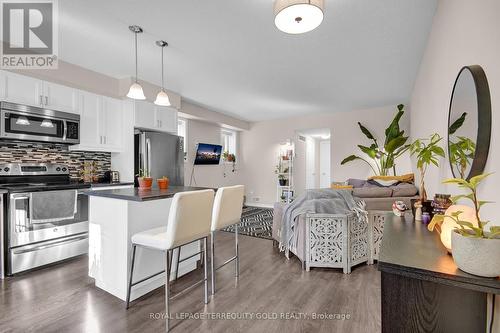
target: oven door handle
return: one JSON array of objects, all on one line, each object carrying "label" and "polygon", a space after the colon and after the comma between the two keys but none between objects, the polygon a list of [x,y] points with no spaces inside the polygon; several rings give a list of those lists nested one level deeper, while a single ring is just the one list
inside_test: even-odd
[{"label": "oven door handle", "polygon": [[49,248],[66,244],[86,239],[88,239],[88,233],[83,234],[85,235],[80,235],[69,237],[71,238],[66,238],[62,240],[53,241],[49,243],[45,243],[41,245],[34,245],[24,246],[20,249],[17,249],[13,250],[13,254],[21,254],[25,253],[32,252]]}]

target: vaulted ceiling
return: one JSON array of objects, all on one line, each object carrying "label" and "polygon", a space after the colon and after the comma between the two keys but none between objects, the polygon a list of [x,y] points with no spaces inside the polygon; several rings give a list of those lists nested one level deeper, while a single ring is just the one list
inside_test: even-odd
[{"label": "vaulted ceiling", "polygon": [[405,102],[409,100],[436,7],[436,0],[325,0],[325,15],[323,23],[314,31],[300,35],[288,35],[274,28],[273,0],[180,0],[64,0],[59,2],[60,32],[59,55],[62,60],[118,78],[134,76],[133,36],[127,27],[131,24],[141,25],[146,32],[139,38],[139,78],[160,85],[160,49],[154,44],[154,40],[163,39],[171,44],[166,51],[166,87],[199,104],[242,119],[254,121],[314,113],[343,111]]}]

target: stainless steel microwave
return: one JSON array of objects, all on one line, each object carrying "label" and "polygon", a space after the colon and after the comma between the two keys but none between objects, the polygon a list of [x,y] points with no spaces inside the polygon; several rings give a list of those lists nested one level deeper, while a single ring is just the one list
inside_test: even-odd
[{"label": "stainless steel microwave", "polygon": [[72,144],[79,144],[80,140],[80,115],[30,106],[6,102],[0,102],[0,138],[12,140],[35,141],[55,143]]}]

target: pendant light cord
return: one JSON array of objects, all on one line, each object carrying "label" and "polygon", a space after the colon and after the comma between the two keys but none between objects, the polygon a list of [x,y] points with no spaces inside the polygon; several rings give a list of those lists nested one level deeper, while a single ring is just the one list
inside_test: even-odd
[{"label": "pendant light cord", "polygon": [[164,46],[162,46],[161,49],[161,60],[162,76],[161,74],[162,79],[161,81],[162,91],[164,91],[164,53],[163,55],[164,51]]},{"label": "pendant light cord", "polygon": [[135,82],[138,83],[138,59],[137,42],[137,32],[134,33],[135,39],[135,75]]}]

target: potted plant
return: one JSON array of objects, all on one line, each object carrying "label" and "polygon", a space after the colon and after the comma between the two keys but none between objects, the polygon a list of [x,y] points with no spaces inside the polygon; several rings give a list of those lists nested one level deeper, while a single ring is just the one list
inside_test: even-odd
[{"label": "potted plant", "polygon": [[149,170],[145,169],[140,169],[139,172],[140,173],[136,176],[138,177],[139,189],[143,190],[150,189],[151,189],[153,180],[150,176]]},{"label": "potted plant", "polygon": [[[412,156],[416,156],[417,162],[417,168],[420,173],[420,184],[419,191],[420,197],[419,201],[425,208],[427,212],[431,206],[427,199],[427,193],[425,187],[425,175],[428,168],[431,164],[439,167],[439,157],[445,157],[445,153],[443,148],[438,145],[442,139],[438,133],[434,133],[427,139],[418,139],[413,142],[410,147],[410,152]],[[412,209],[414,208],[414,204],[412,204]]]},{"label": "potted plant", "polygon": [[157,182],[159,189],[168,189],[169,185],[169,178],[165,176],[164,176],[161,178],[157,179]]},{"label": "potted plant", "polygon": [[492,173],[480,175],[473,177],[468,181],[463,179],[457,178],[448,179],[443,182],[445,184],[456,184],[459,188],[469,193],[455,196],[452,198],[453,202],[463,199],[469,200],[473,203],[473,207],[475,214],[474,221],[470,221],[463,219],[462,211],[457,211],[449,215],[435,215],[431,223],[428,228],[432,231],[437,225],[441,225],[446,217],[452,218],[459,227],[453,230],[451,236],[451,245],[453,258],[458,267],[465,272],[476,275],[486,277],[495,277],[500,276],[500,241],[500,226],[491,226],[488,232],[484,229],[488,222],[480,219],[480,211],[481,207],[490,202],[478,200],[477,188],[480,183]]},{"label": "potted plant", "polygon": [[287,186],[288,184],[288,180],[285,175],[280,174],[278,175],[279,185],[282,186]]},{"label": "potted plant", "polygon": [[[398,111],[385,132],[386,137],[383,146],[380,146],[377,140],[369,130],[358,121],[358,125],[361,131],[366,137],[372,141],[371,146],[358,145],[359,149],[368,157],[366,159],[356,155],[351,155],[342,160],[341,165],[348,163],[355,160],[360,160],[368,164],[376,175],[384,176],[388,176],[391,169],[393,171],[393,175],[396,175],[396,165],[394,161],[410,148],[410,144],[406,144],[408,137],[404,135],[404,131],[400,130],[399,122],[404,113],[404,105],[402,104],[397,106]],[[368,162],[372,159],[372,163]]]}]

